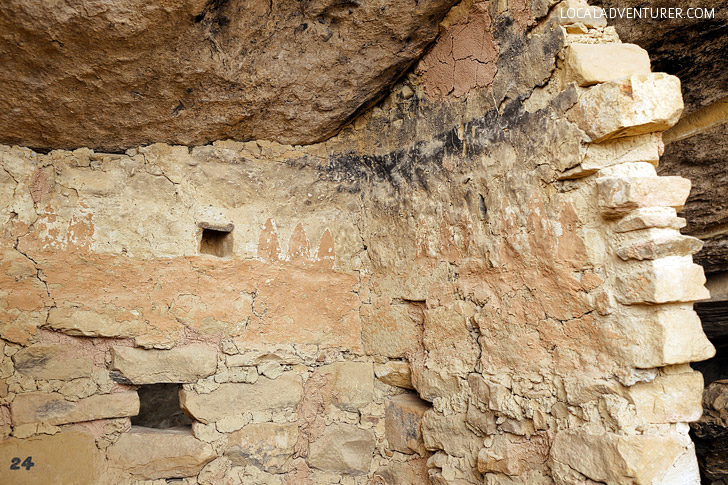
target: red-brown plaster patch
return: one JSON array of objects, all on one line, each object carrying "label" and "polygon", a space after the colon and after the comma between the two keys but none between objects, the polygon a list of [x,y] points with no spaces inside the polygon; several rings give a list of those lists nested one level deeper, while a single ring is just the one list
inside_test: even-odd
[{"label": "red-brown plaster patch", "polygon": [[334,239],[329,229],[326,229],[322,235],[320,241],[314,266],[325,269],[333,269],[336,257],[334,243]]},{"label": "red-brown plaster patch", "polygon": [[[358,281],[356,276],[281,262],[273,264],[250,260],[219,260],[207,257],[184,257],[150,260],[132,259],[124,256],[92,255],[81,257],[63,252],[37,253],[38,265],[46,276],[50,292],[57,306],[53,311],[52,326],[74,332],[68,322],[104,321],[99,327],[109,337],[158,339],[162,343],[167,337],[177,341],[187,330],[205,335],[240,336],[250,342],[271,343],[312,343],[355,350],[359,348],[360,326],[358,315],[359,299],[354,291]],[[241,294],[255,294],[256,313],[239,305]]]},{"label": "red-brown plaster patch", "polygon": [[265,261],[279,261],[281,251],[277,233],[273,220],[269,218],[265,223],[259,238],[258,247],[258,257]]},{"label": "red-brown plaster patch", "polygon": [[416,70],[422,77],[426,94],[431,97],[442,97],[450,95],[457,97],[465,96],[473,89],[487,87],[493,82],[497,69],[495,63],[498,53],[498,47],[491,32],[491,19],[486,2],[480,2],[472,5],[467,15],[459,19],[452,25],[443,29],[438,40],[432,48],[423,58]]},{"label": "red-brown plaster patch", "polygon": [[290,237],[288,247],[288,260],[292,261],[303,260],[308,260],[310,257],[310,243],[302,224],[298,223]]}]

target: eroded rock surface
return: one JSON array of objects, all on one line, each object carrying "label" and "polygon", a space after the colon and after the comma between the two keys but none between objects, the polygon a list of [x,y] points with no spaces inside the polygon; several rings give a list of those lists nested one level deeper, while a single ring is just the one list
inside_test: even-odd
[{"label": "eroded rock surface", "polygon": [[721,379],[713,382],[706,387],[703,397],[704,412],[700,420],[691,425],[695,439],[700,461],[706,478],[712,483],[721,483],[721,480],[728,480],[728,379]]},{"label": "eroded rock surface", "polygon": [[260,0],[211,0],[148,2],[140,0],[107,1],[75,0],[50,8],[42,0],[13,0],[0,6],[0,56],[4,63],[0,75],[0,142],[46,149],[86,146],[114,150],[155,142],[201,144],[220,139],[270,139],[295,144],[312,142],[334,134],[356,111],[377,99],[438,34],[438,24],[455,0],[419,2],[341,2],[328,0],[303,2],[271,2]]}]

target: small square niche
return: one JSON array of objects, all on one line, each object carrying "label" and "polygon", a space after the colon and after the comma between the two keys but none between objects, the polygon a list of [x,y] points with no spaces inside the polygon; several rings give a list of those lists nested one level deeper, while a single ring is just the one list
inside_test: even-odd
[{"label": "small square niche", "polygon": [[227,257],[232,255],[233,243],[233,237],[232,232],[234,228],[233,224],[219,224],[201,223],[198,225],[202,230],[199,249],[200,254],[206,254],[218,257]]},{"label": "small square niche", "polygon": [[132,425],[159,429],[167,429],[191,426],[192,420],[181,410],[179,399],[179,384],[160,383],[140,386],[137,391],[140,401],[140,410],[138,415],[131,418]]}]

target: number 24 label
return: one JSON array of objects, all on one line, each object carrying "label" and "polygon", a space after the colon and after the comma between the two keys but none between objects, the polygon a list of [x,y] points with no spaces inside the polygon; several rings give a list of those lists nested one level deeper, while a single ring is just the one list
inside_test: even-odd
[{"label": "number 24 label", "polygon": [[20,470],[21,465],[24,468],[29,471],[35,464],[32,460],[32,456],[28,456],[21,463],[21,459],[17,457],[12,458],[10,468],[12,470]]}]

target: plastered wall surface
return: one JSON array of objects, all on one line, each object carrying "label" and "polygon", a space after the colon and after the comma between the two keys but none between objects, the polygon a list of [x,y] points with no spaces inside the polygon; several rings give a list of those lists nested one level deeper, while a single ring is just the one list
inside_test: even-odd
[{"label": "plastered wall surface", "polygon": [[[690,192],[690,182],[679,177],[657,177],[655,169],[663,149],[660,133],[676,123],[683,109],[678,78],[650,71],[647,52],[621,42],[603,22],[569,18],[552,4],[464,2],[445,17],[438,42],[388,97],[327,142],[308,146],[226,141],[195,147],[154,144],[111,155],[82,149],[41,154],[26,148],[0,146],[0,253],[0,424],[0,482],[133,483],[175,478],[189,484],[645,484],[700,483],[687,423],[701,417],[702,376],[687,364],[714,355],[691,304],[708,296],[701,268],[690,259],[702,243],[679,232],[685,221],[675,216]],[[138,387],[178,382],[180,406],[193,421],[190,427],[158,429],[130,425],[140,406]],[[219,254],[204,254],[211,243]]]}]

